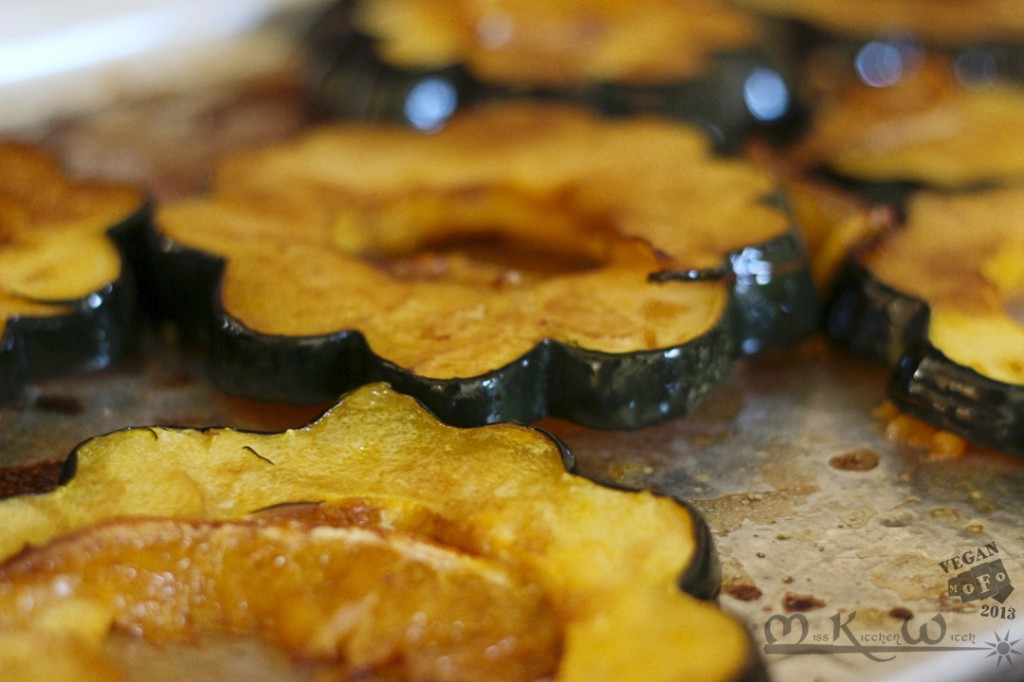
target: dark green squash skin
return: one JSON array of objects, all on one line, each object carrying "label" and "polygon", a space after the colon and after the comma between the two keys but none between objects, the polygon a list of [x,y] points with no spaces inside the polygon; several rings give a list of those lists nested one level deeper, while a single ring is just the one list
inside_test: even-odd
[{"label": "dark green squash skin", "polygon": [[169,320],[173,322],[186,342],[205,344],[210,340],[213,321],[210,311],[215,305],[214,296],[224,269],[224,260],[199,250],[183,247],[164,237],[153,224],[143,235],[143,251],[140,261],[140,300],[155,322]]},{"label": "dark green squash skin", "polygon": [[566,102],[587,107],[608,116],[659,115],[686,121],[705,128],[723,151],[736,152],[749,134],[782,140],[802,116],[789,97],[786,112],[769,121],[758,120],[744,99],[744,84],[756,69],[769,69],[777,75],[789,94],[793,91],[792,80],[764,41],[740,50],[710,55],[706,73],[693,79],[651,84],[599,82],[561,88],[501,86],[481,81],[459,65],[435,69],[405,69],[393,67],[377,58],[374,40],[354,29],[351,19],[353,0],[341,0],[328,8],[310,30],[306,43],[309,78],[306,90],[314,109],[322,115],[345,119],[386,121],[408,125],[403,109],[410,91],[418,84],[432,78],[446,83],[457,96],[456,110],[487,101],[526,97]]},{"label": "dark green squash skin", "polygon": [[[689,562],[681,570],[676,582],[680,590],[701,601],[715,602],[719,596],[721,585],[721,565],[711,529],[699,511],[690,503],[674,495],[656,492],[655,494],[670,498],[677,504],[685,508],[691,520],[692,540],[694,544],[694,551]],[[748,647],[746,666],[734,682],[768,682],[769,678],[765,661],[758,651],[752,637],[748,637]],[[564,468],[568,473],[578,476],[577,461],[571,449],[561,438],[542,428],[535,426],[527,426],[533,430],[539,432],[557,448]],[[65,485],[73,479],[77,472],[79,455],[84,442],[73,449],[65,459],[59,473],[57,485]],[[175,430],[186,430],[203,433],[220,431],[222,427],[207,427],[195,429],[186,429],[182,427],[157,427]],[[598,482],[602,486],[626,492],[638,492],[634,489]],[[128,427],[128,430],[147,427]]]},{"label": "dark green squash skin", "polygon": [[545,340],[513,362],[479,376],[444,379],[422,377],[374,354],[359,330],[340,330],[332,334],[290,337],[255,333],[222,308],[218,291],[224,262],[212,255],[174,243],[161,236],[154,225],[147,240],[155,306],[185,330],[185,336],[204,338],[209,343],[209,371],[215,383],[228,394],[263,401],[310,405],[330,402],[346,391],[373,381],[384,381],[423,402],[441,420],[460,427],[507,421],[532,422],[551,415],[596,428],[628,431],[683,416],[705,398],[724,377],[735,357],[790,344],[815,332],[819,318],[815,292],[802,243],[795,231],[728,256],[729,265],[714,273],[661,272],[652,274],[653,285],[686,286],[678,281],[725,275],[732,280],[733,294],[726,316],[707,334],[681,346],[623,354],[600,353]]},{"label": "dark green squash skin", "polygon": [[929,343],[923,342],[912,347],[900,360],[890,378],[888,388],[889,397],[904,411],[986,447],[1024,457],[1024,386],[995,380],[953,361]]},{"label": "dark green squash skin", "polygon": [[0,338],[0,406],[16,403],[21,398],[24,386],[29,383],[26,364],[24,359],[23,346],[20,335],[11,333],[8,328]]},{"label": "dark green squash skin", "polygon": [[726,277],[732,279],[732,295],[730,307],[736,354],[751,355],[791,345],[805,338],[817,330],[820,322],[820,305],[803,241],[796,229],[792,227],[787,233],[763,243],[746,247],[728,254],[728,266],[715,272],[663,271],[652,274],[649,279],[656,281],[690,280],[708,277]]},{"label": "dark green squash skin", "polygon": [[227,393],[257,400],[310,405],[330,401],[346,391],[371,381],[387,381],[397,390],[416,398],[441,420],[453,426],[466,427],[508,421],[531,423],[551,414],[594,428],[628,430],[663,422],[688,412],[723,379],[732,361],[731,344],[726,320],[703,336],[679,347],[626,354],[599,353],[545,340],[513,362],[478,377],[443,379],[421,377],[373,354],[361,333],[351,330],[330,335],[307,337],[268,336],[253,332],[221,310],[219,324],[210,341],[210,370],[215,383]]},{"label": "dark green squash skin", "polygon": [[834,296],[827,306],[825,330],[828,335],[846,346],[855,353],[875,360],[891,367],[897,364],[910,347],[926,336],[930,313],[927,305],[920,299],[904,294],[881,282],[854,258],[845,265],[835,283]]},{"label": "dark green squash skin", "polygon": [[0,345],[0,404],[17,402],[28,384],[46,379],[105,368],[129,352],[135,346],[137,329],[136,268],[141,252],[141,238],[151,220],[152,208],[148,202],[127,218],[106,232],[121,253],[122,269],[117,280],[82,298],[64,302],[71,308],[68,312],[54,316],[22,316],[8,320]]},{"label": "dark green squash skin", "polygon": [[736,279],[733,288],[733,314],[736,318],[738,349],[743,355],[750,355],[791,345],[805,338],[817,329],[820,315],[818,297],[803,242],[794,228],[787,233],[763,244],[749,246],[729,256],[732,272]]},{"label": "dark green squash skin", "polygon": [[933,425],[957,434],[975,443],[1010,454],[1024,456],[1024,386],[997,381],[953,361],[928,341],[929,306],[920,299],[906,295],[880,282],[862,265],[854,262],[848,265],[828,314],[826,329],[828,334],[857,354],[871,358],[891,368],[886,390],[887,395],[900,409]]}]

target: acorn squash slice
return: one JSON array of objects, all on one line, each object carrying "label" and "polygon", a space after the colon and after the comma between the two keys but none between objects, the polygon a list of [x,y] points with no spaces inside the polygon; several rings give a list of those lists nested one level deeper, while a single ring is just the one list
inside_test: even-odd
[{"label": "acorn squash slice", "polygon": [[[190,599],[220,586],[229,612],[194,616],[215,625],[218,618],[255,618],[281,609],[274,591],[260,591],[278,580],[287,588],[319,590],[314,576],[282,577],[271,566],[290,572],[307,556],[318,556],[315,536],[336,537],[340,552],[368,532],[392,554],[416,553],[426,563],[424,581],[452,561],[461,564],[467,580],[485,580],[504,599],[521,599],[522,613],[548,609],[558,632],[549,637],[540,618],[537,639],[558,642],[555,680],[717,680],[759,676],[763,671],[744,626],[703,599],[715,595],[719,581],[708,528],[686,504],[650,493],[609,489],[567,472],[572,460],[560,443],[536,428],[506,424],[464,430],[442,424],[409,397],[378,384],[360,388],[308,426],[275,434],[257,434],[224,429],[132,428],[88,441],[69,456],[64,483],[51,492],[0,500],[0,556],[9,558],[0,573],[0,595],[16,599],[27,566],[68,561],[71,569],[113,550],[131,564],[166,576],[146,598],[159,634],[163,613],[171,623],[179,605],[160,600]],[[352,626],[359,614],[322,614],[320,600],[312,597],[309,611],[298,609],[277,626],[286,634],[266,635],[290,647],[323,646],[325,639],[311,635],[326,619],[337,631]],[[219,564],[220,558],[205,558],[199,541],[190,550],[181,535],[210,540],[205,553],[226,556],[239,535],[240,548],[227,563],[258,565],[229,576],[214,569],[214,586],[173,588],[166,577]],[[279,549],[247,551],[265,532],[297,546],[298,558]],[[70,609],[56,609],[50,622],[83,623],[87,618],[61,619]],[[91,590],[113,589],[117,579],[107,574]],[[251,592],[256,600],[248,612],[233,603]],[[296,537],[295,524],[313,527],[311,540]],[[38,545],[64,536],[53,545],[16,554],[28,543]],[[101,611],[100,632],[110,625],[109,610]],[[507,580],[525,588],[506,592],[500,583]],[[125,515],[157,521],[117,522]],[[438,547],[414,549],[412,543],[429,543]],[[397,603],[397,619],[409,606]],[[73,583],[57,594],[74,594]],[[379,598],[402,600],[402,593]],[[166,552],[145,549],[162,544]],[[205,584],[194,575],[191,586]]]},{"label": "acorn squash slice", "polygon": [[789,78],[769,47],[764,28],[754,17],[721,0],[558,1],[402,0],[343,0],[332,5],[315,24],[307,41],[311,75],[308,91],[314,104],[321,110],[348,119],[390,121],[426,130],[442,126],[454,112],[492,100],[554,99],[586,106],[611,115],[660,114],[702,124],[713,130],[724,148],[737,149],[747,133],[777,128],[792,117]]},{"label": "acorn squash slice", "polygon": [[1017,182],[1024,178],[1024,87],[1019,80],[1002,78],[968,81],[952,55],[932,52],[908,59],[900,77],[883,88],[865,83],[851,73],[830,79],[841,85],[821,95],[808,128],[788,153],[793,163],[804,169],[821,170],[879,200],[900,203],[907,192],[920,187],[960,190]]},{"label": "acorn squash slice", "polygon": [[0,403],[18,400],[27,384],[46,378],[107,366],[129,346],[134,312],[134,277],[126,263],[127,253],[139,238],[148,213],[144,196],[131,187],[78,181],[67,176],[53,157],[37,148],[19,143],[0,142]]},{"label": "acorn squash slice", "polygon": [[1013,44],[1024,38],[1024,19],[1015,0],[975,0],[969,4],[954,2],[934,2],[930,0],[903,0],[899,3],[888,0],[842,0],[824,3],[813,0],[735,0],[740,7],[768,16],[797,22],[838,37],[867,41],[887,36],[903,36],[909,41],[934,45],[981,45],[997,42]]},{"label": "acorn squash slice", "polygon": [[[503,565],[406,534],[375,528],[307,524],[297,521],[204,522],[175,519],[134,519],[107,522],[26,551],[0,567],[0,651],[6,635],[22,636],[24,632],[63,630],[86,641],[103,641],[106,628],[140,635],[158,645],[194,642],[207,632],[238,637],[253,634],[299,661],[331,668],[335,679],[352,679],[371,671],[390,680],[536,680],[554,674],[561,645],[554,613],[542,589],[505,569]],[[57,626],[71,614],[76,616],[67,628]]]},{"label": "acorn squash slice", "polygon": [[721,379],[734,355],[785,345],[808,334],[816,325],[815,295],[802,244],[785,211],[769,203],[775,180],[754,164],[712,156],[700,131],[660,120],[603,121],[579,110],[537,106],[503,106],[474,111],[434,135],[370,124],[326,127],[278,147],[241,153],[217,167],[209,196],[160,207],[154,241],[154,266],[169,315],[204,314],[210,326],[213,377],[227,392],[257,399],[316,404],[368,381],[385,380],[414,395],[450,424],[469,425],[505,420],[531,421],[549,414],[604,428],[636,428],[684,414]]},{"label": "acorn squash slice", "polygon": [[953,194],[920,191],[910,196],[905,223],[857,256],[829,315],[828,332],[857,351],[894,366],[889,392],[897,406],[931,423],[998,450],[1024,455],[1024,319],[1021,315],[1024,286],[1024,189],[1014,187]]}]

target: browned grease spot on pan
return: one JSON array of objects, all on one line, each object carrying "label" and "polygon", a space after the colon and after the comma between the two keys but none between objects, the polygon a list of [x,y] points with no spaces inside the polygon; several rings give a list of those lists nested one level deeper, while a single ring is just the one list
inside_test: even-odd
[{"label": "browned grease spot on pan", "polygon": [[878,452],[869,448],[859,448],[832,457],[829,461],[830,466],[841,471],[852,471],[859,472],[870,471],[878,466],[880,458]]},{"label": "browned grease spot on pan", "polygon": [[796,612],[803,612],[813,610],[824,607],[826,605],[824,601],[812,595],[798,594],[787,592],[783,598],[782,605],[785,611],[789,613]]},{"label": "browned grease spot on pan", "polygon": [[761,598],[763,592],[756,585],[747,583],[733,583],[723,586],[723,591],[727,594],[739,600],[747,602],[751,601],[755,601]]}]

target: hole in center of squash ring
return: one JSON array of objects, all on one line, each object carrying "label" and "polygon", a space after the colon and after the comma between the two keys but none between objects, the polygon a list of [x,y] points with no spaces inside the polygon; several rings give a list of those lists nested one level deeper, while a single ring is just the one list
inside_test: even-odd
[{"label": "hole in center of squash ring", "polygon": [[457,236],[424,245],[414,254],[372,259],[397,279],[412,280],[442,280],[454,283],[508,287],[527,285],[545,278],[567,273],[588,271],[599,266],[601,262],[582,253],[562,252],[495,233],[482,233],[470,235]]},{"label": "hole in center of squash ring", "polygon": [[351,255],[356,255],[398,279],[505,288],[530,285],[548,278],[598,269],[610,259],[616,239],[606,220],[587,214],[561,195],[534,197],[522,192],[497,187],[449,192],[418,192],[365,206],[336,217],[333,234],[335,247]]}]

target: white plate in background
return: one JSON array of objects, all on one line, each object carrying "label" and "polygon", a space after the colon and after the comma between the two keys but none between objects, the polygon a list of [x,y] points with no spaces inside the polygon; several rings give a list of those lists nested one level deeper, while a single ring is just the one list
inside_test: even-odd
[{"label": "white plate in background", "polygon": [[33,126],[55,118],[96,110],[122,98],[169,92],[273,72],[295,63],[297,35],[303,23],[326,0],[25,0],[10,0],[0,4],[0,131]]}]

